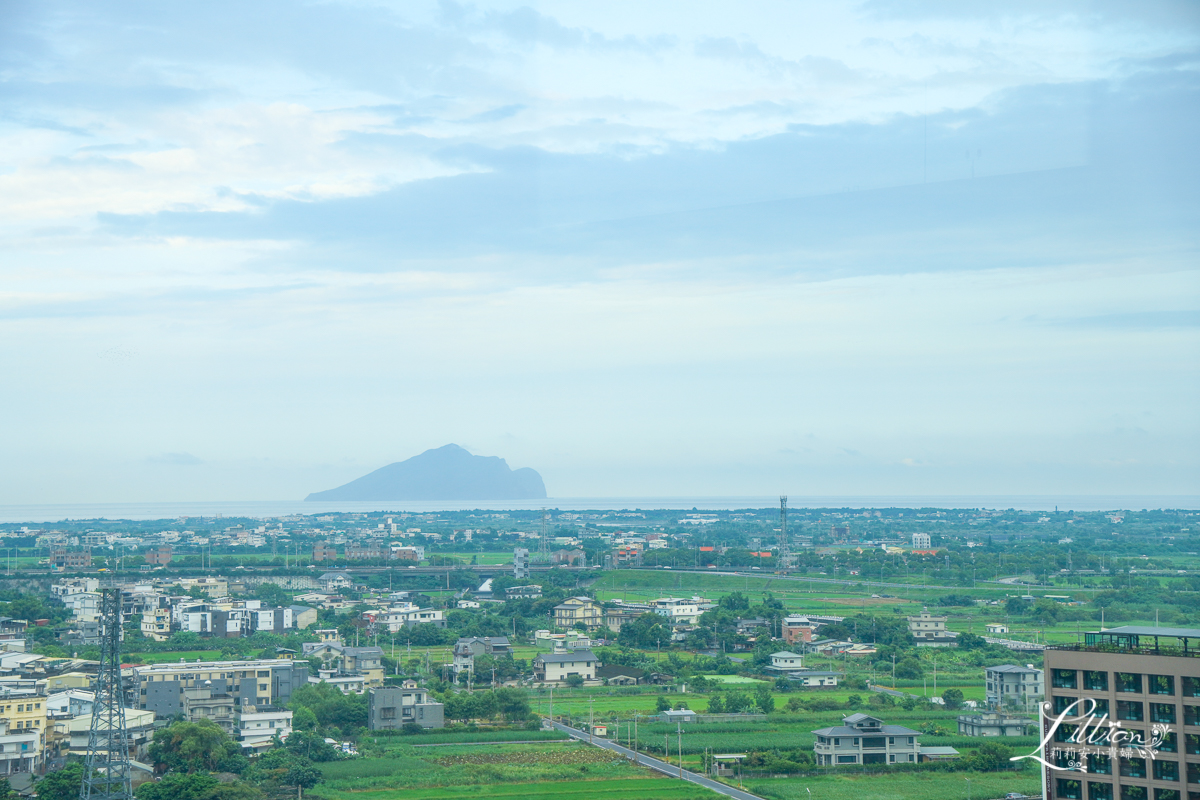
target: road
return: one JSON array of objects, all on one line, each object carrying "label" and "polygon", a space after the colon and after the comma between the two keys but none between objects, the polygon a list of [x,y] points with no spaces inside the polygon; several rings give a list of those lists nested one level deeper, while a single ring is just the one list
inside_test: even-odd
[{"label": "road", "polygon": [[[699,774],[684,769],[680,778],[680,768],[657,759],[631,750],[603,737],[592,737],[590,744],[612,751],[670,777],[678,778],[699,785],[736,800],[763,800],[758,796],[710,779]],[[580,741],[589,742],[589,737],[587,732],[554,722],[554,727]]]}]

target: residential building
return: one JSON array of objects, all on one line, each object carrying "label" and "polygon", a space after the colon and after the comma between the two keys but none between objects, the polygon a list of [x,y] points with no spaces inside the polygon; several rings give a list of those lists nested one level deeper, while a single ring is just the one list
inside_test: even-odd
[{"label": "residential building", "polygon": [[382,686],[384,679],[384,671],[382,663],[383,651],[381,647],[375,646],[365,646],[361,647],[344,647],[342,651],[342,669],[345,673],[361,675],[367,687]]},{"label": "residential building", "polygon": [[84,592],[97,592],[100,583],[97,578],[62,578],[51,585],[51,593],[55,598],[62,600],[69,595]]},{"label": "residential building", "polygon": [[293,627],[298,630],[304,630],[316,624],[318,616],[316,609],[302,605],[293,605],[288,607],[291,612],[293,621]]},{"label": "residential building", "polygon": [[229,596],[228,580],[208,576],[199,578],[179,578],[170,580],[171,585],[178,585],[186,592],[196,588],[213,600]]},{"label": "residential building", "polygon": [[606,685],[615,686],[628,686],[646,683],[648,676],[645,670],[639,668],[613,664],[599,666],[596,671],[597,679],[604,681]]},{"label": "residential building", "polygon": [[[126,707],[125,718],[129,758],[136,760],[146,760],[148,753],[148,749],[154,733],[155,713]],[[83,758],[87,754],[91,721],[91,713],[68,720],[65,724],[59,723],[64,728],[68,739],[69,755]],[[0,751],[0,759],[6,754]]]},{"label": "residential building", "polygon": [[155,641],[165,641],[171,636],[171,610],[168,606],[143,614],[140,626],[142,635]]},{"label": "residential building", "polygon": [[1013,706],[1025,709],[1033,708],[1043,700],[1045,689],[1043,672],[1030,665],[1024,667],[1006,664],[985,668],[985,693],[987,705],[993,709],[1000,709],[1006,706]]},{"label": "residential building", "polygon": [[504,590],[505,598],[509,600],[516,599],[540,599],[543,595],[543,587],[539,585],[512,586]]},{"label": "residential building", "polygon": [[564,549],[555,551],[551,555],[551,564],[557,566],[582,567],[586,567],[586,553],[578,549]]},{"label": "residential building", "polygon": [[373,730],[391,730],[398,729],[409,723],[414,723],[424,728],[440,728],[444,726],[444,704],[430,700],[427,690],[419,687],[415,681],[407,680],[400,686],[385,687],[371,689],[368,693],[368,729]]},{"label": "residential building", "polygon": [[815,626],[808,617],[796,615],[784,617],[782,624],[782,635],[785,642],[790,645],[796,642],[811,642]]},{"label": "residential building", "polygon": [[53,570],[86,569],[93,567],[93,562],[90,548],[75,550],[60,547],[52,549],[50,555],[50,565]]},{"label": "residential building", "polygon": [[46,707],[49,715],[53,717],[74,717],[91,714],[94,701],[94,692],[80,689],[69,689],[46,696]]},{"label": "residential building", "polygon": [[833,766],[849,764],[879,764],[916,763],[920,752],[919,740],[920,732],[901,726],[887,725],[881,720],[862,713],[856,713],[844,718],[842,725],[815,730],[814,752],[818,766]]},{"label": "residential building", "polygon": [[238,706],[236,710],[236,737],[244,749],[257,752],[272,748],[275,736],[285,739],[292,731],[293,712],[287,709],[264,706]]},{"label": "residential building", "polygon": [[356,673],[352,674],[333,669],[318,670],[318,676],[306,678],[310,684],[326,683],[336,688],[344,694],[363,694],[367,688],[365,676]]},{"label": "residential building", "polygon": [[912,533],[912,549],[917,550],[930,550],[932,546],[931,541],[931,535],[927,533]]},{"label": "residential building", "polygon": [[586,681],[595,680],[598,660],[589,648],[580,651],[540,654],[533,659],[533,668],[535,680],[545,683],[561,683],[576,674]]},{"label": "residential building", "polygon": [[8,769],[7,774],[18,772],[32,772],[40,769],[44,761],[48,719],[47,699],[37,688],[29,687],[16,688],[0,686],[0,770]]},{"label": "residential building", "polygon": [[378,560],[386,558],[389,553],[380,544],[347,544],[345,550],[347,560],[355,561],[364,560]]},{"label": "residential building", "polygon": [[555,623],[559,628],[571,628],[578,624],[582,624],[590,631],[601,627],[603,620],[603,609],[589,597],[573,597],[554,607]]},{"label": "residential building", "polygon": [[454,646],[453,655],[453,669],[455,676],[464,670],[474,672],[474,659],[478,656],[486,654],[495,658],[511,656],[510,642],[507,637],[470,637],[459,639]]},{"label": "residential building", "polygon": [[348,573],[339,571],[337,572],[328,572],[321,575],[318,580],[321,585],[322,590],[326,592],[333,592],[352,587],[354,582]]},{"label": "residential building", "polygon": [[173,555],[173,550],[171,546],[167,545],[163,545],[153,549],[147,550],[144,556],[145,563],[154,566],[166,566],[171,562]]},{"label": "residential building", "polygon": [[609,608],[604,610],[604,626],[614,632],[619,632],[624,624],[631,621],[644,613],[652,613],[647,610],[635,610],[623,607],[621,608]]},{"label": "residential building", "polygon": [[994,711],[987,711],[983,713],[959,715],[957,718],[959,734],[969,736],[1022,736],[1037,723],[1033,720],[1010,715]]},{"label": "residential building", "polygon": [[528,548],[514,548],[513,574],[515,579],[520,580],[528,579],[530,572],[530,554]]},{"label": "residential building", "polygon": [[787,651],[781,651],[770,655],[771,664],[766,668],[773,671],[795,671],[803,669],[802,660],[802,656],[798,654]]},{"label": "residential building", "polygon": [[184,719],[191,722],[206,720],[216,723],[227,735],[234,737],[236,729],[235,710],[238,704],[236,699],[223,686],[216,690],[210,682],[206,681],[204,685],[200,685],[184,688],[180,694],[181,712]]},{"label": "residential building", "polygon": [[215,693],[227,692],[235,699],[237,705],[268,706],[286,706],[294,690],[306,684],[308,679],[308,663],[287,659],[165,663],[133,667],[133,686],[137,707],[153,711],[163,719],[184,713],[183,694],[186,689],[208,686]]},{"label": "residential building", "polygon": [[338,553],[336,546],[324,543],[318,543],[314,545],[313,554],[313,562],[317,563],[325,561],[332,561],[337,559]]},{"label": "residential building", "polygon": [[[1127,798],[1189,798],[1200,796],[1200,628],[1177,628],[1125,626],[1086,633],[1082,644],[1048,646],[1043,653],[1050,713],[1043,718],[1043,735],[1052,734],[1044,757],[1059,769],[1046,769],[1046,800],[1123,800]],[[1111,758],[1107,740],[1094,747],[1068,742],[1073,727],[1086,724],[1089,711],[1096,731],[1095,720],[1103,715],[1141,742],[1125,741],[1116,758]],[[1145,751],[1156,731],[1165,736],[1148,759]],[[1066,769],[1082,758],[1087,772]],[[1054,721],[1065,712],[1070,714],[1059,727]],[[1076,700],[1092,701],[1075,706]]]},{"label": "residential building", "polygon": [[654,612],[667,617],[674,624],[696,624],[701,613],[699,606],[700,600],[696,598],[691,600],[679,598],[667,597],[650,601],[649,605]]},{"label": "residential building", "polygon": [[907,617],[908,627],[918,646],[954,646],[956,635],[946,629],[947,617],[930,614],[926,607],[920,615]]},{"label": "residential building", "polygon": [[989,623],[985,625],[985,630],[987,634],[994,636],[1006,634],[1010,631],[1007,625],[1002,623]]}]

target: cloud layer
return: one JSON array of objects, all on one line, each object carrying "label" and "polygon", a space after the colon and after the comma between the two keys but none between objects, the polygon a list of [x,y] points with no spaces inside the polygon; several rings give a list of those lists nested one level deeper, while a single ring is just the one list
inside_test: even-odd
[{"label": "cloud layer", "polygon": [[717,5],[275,3],[191,5],[8,3],[0,36],[0,370],[10,381],[0,503],[296,498],[449,441],[539,469],[552,495],[1194,493],[1200,471],[1197,233],[1200,228],[1200,21],[1192,4],[890,4],[769,3],[735,12]]}]

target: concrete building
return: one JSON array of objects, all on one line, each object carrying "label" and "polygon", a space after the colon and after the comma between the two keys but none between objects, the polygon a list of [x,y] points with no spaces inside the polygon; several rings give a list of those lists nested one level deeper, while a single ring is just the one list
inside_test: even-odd
[{"label": "concrete building", "polygon": [[931,543],[931,535],[927,533],[912,533],[912,549],[917,550],[930,550],[932,546]]},{"label": "concrete building", "polygon": [[[1086,633],[1082,644],[1049,646],[1044,652],[1044,664],[1049,681],[1047,696],[1053,715],[1043,720],[1043,736],[1052,735],[1044,757],[1059,768],[1046,770],[1046,800],[1110,800],[1200,797],[1200,629],[1126,626]],[[1053,720],[1082,698],[1095,702],[1093,721],[1102,715],[1142,738],[1141,748],[1127,741],[1114,759],[1107,741],[1093,747],[1068,742],[1072,726],[1087,720],[1069,715],[1065,726],[1053,727]],[[1145,757],[1155,729],[1164,736],[1151,758]],[[1087,772],[1066,769],[1081,758]]]},{"label": "concrete building", "polygon": [[957,717],[959,735],[986,737],[991,736],[1024,736],[1032,726],[1036,725],[1035,720],[1008,715],[1000,712],[989,711],[976,714],[964,714]]},{"label": "concrete building", "polygon": [[93,566],[93,562],[90,547],[79,550],[73,550],[66,548],[53,548],[50,555],[50,565],[53,570],[81,569],[88,569]]},{"label": "concrete building", "polygon": [[168,606],[143,614],[140,626],[142,635],[154,641],[165,641],[171,636],[171,611]]},{"label": "concrete building", "polygon": [[292,731],[293,712],[291,710],[271,707],[239,706],[236,711],[235,734],[242,747],[253,752],[260,752],[270,748],[273,744],[274,737],[286,738]]},{"label": "concrete building", "polygon": [[814,752],[818,766],[833,766],[851,764],[882,764],[917,763],[920,750],[919,742],[920,732],[901,726],[887,725],[881,720],[862,713],[856,713],[844,718],[842,725],[815,730]]},{"label": "concrete building", "polygon": [[348,573],[339,571],[337,572],[328,572],[321,575],[318,580],[321,585],[321,589],[326,592],[333,592],[352,587],[354,582]]},{"label": "concrete building", "polygon": [[790,645],[798,642],[811,642],[815,626],[808,617],[795,615],[785,617],[782,623],[782,632],[785,643]]},{"label": "concrete building", "polygon": [[162,719],[184,713],[184,690],[208,686],[213,693],[229,693],[238,705],[283,707],[287,704],[293,691],[308,682],[308,663],[286,659],[167,663],[137,666],[133,670],[133,686],[136,693],[136,707],[153,711]]},{"label": "concrete building", "polygon": [[528,548],[514,548],[513,572],[514,578],[518,580],[527,580],[530,574],[530,554]]},{"label": "concrete building", "polygon": [[324,543],[318,543],[314,545],[312,558],[314,563],[337,560],[338,552],[336,546],[331,545]]},{"label": "concrete building", "polygon": [[1030,665],[1024,667],[1006,664],[985,668],[985,692],[987,705],[993,709],[1001,709],[1006,706],[1013,706],[1025,709],[1031,709],[1041,702],[1045,692],[1043,672]]},{"label": "concrete building", "polygon": [[456,676],[463,671],[473,671],[476,657],[486,654],[495,658],[510,656],[511,652],[510,642],[507,637],[471,637],[459,639],[454,646],[453,655],[453,671]]},{"label": "concrete building", "polygon": [[603,624],[603,609],[589,597],[573,597],[554,607],[555,624],[559,627],[565,629],[573,627],[581,622],[589,631],[598,629]]},{"label": "concrete building", "polygon": [[[125,712],[126,724],[129,746],[128,755],[132,760],[145,760],[148,754],[148,748],[154,733],[155,714],[153,712],[127,708]],[[87,751],[91,721],[91,713],[68,720],[65,727],[68,739],[69,755],[83,757]]]},{"label": "concrete building", "polygon": [[579,651],[544,654],[540,654],[533,659],[534,680],[545,683],[561,683],[576,674],[586,681],[595,680],[598,660],[589,648]]},{"label": "concrete building", "polygon": [[505,598],[509,600],[516,599],[540,599],[543,595],[543,588],[541,585],[531,584],[532,585],[516,586],[510,587],[504,590]]},{"label": "concrete building", "polygon": [[920,615],[907,617],[908,627],[918,646],[954,646],[956,635],[946,629],[947,617],[929,614],[928,609],[924,609]]},{"label": "concrete building", "polygon": [[368,729],[373,730],[393,730],[398,729],[409,723],[414,723],[424,728],[440,728],[444,726],[444,705],[430,700],[427,690],[419,687],[415,681],[408,680],[398,687],[387,687],[371,689],[368,694]]},{"label": "concrete building", "polygon": [[365,646],[363,647],[346,647],[342,649],[341,665],[344,672],[363,676],[366,687],[382,686],[384,678],[384,672],[382,663],[383,649],[377,646]]},{"label": "concrete building", "polygon": [[987,634],[994,636],[1006,634],[1010,631],[1008,625],[1001,623],[989,623],[985,625],[985,630]]}]

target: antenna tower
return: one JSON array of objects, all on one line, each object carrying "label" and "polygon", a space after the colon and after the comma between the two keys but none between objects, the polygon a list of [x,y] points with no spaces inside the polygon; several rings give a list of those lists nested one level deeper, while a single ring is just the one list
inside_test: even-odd
[{"label": "antenna tower", "polygon": [[787,527],[787,496],[785,495],[780,497],[781,511],[781,524],[779,544],[779,557],[778,562],[781,567],[786,567],[788,563],[790,554]]},{"label": "antenna tower", "polygon": [[121,589],[111,585],[101,589],[101,660],[95,685],[94,700],[83,779],[79,796],[80,800],[132,800],[129,745],[124,708],[125,697],[120,664],[121,620]]}]

